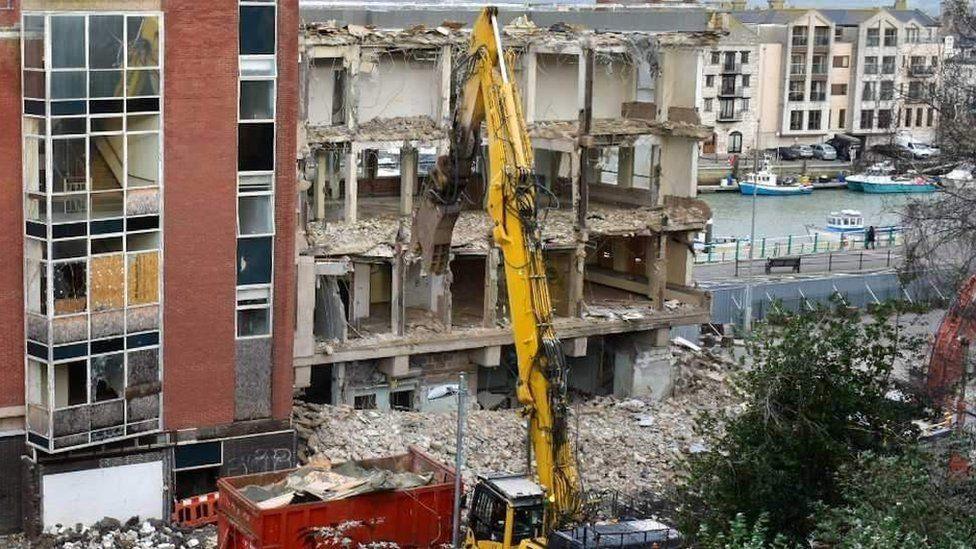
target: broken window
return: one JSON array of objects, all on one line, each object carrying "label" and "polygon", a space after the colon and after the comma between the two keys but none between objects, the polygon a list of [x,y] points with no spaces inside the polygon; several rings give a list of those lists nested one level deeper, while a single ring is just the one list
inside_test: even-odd
[{"label": "broken window", "polygon": [[86,166],[86,138],[53,139],[52,146],[53,192],[60,193],[85,191],[87,187]]},{"label": "broken window", "polygon": [[29,312],[47,314],[47,264],[43,259],[46,255],[46,242],[27,238],[25,254],[26,258],[25,268],[26,292],[26,305]]},{"label": "broken window", "polygon": [[138,305],[154,303],[159,301],[159,252],[147,252],[149,253],[128,254],[128,305]]},{"label": "broken window", "polygon": [[49,413],[49,394],[48,365],[44,363],[29,358],[27,373],[27,425],[29,430],[47,437],[50,429]]},{"label": "broken window", "polygon": [[53,266],[54,314],[60,315],[84,312],[87,308],[87,292],[86,263],[82,261],[75,262],[57,263]]},{"label": "broken window", "polygon": [[127,162],[127,188],[138,187],[156,186],[159,182],[159,134],[142,134],[128,135]]},{"label": "broken window", "polygon": [[261,336],[270,334],[270,287],[260,288],[237,289],[237,337],[243,337]]},{"label": "broken window", "polygon": [[157,67],[159,63],[159,31],[158,18],[154,16],[129,16],[127,20],[128,58],[128,67]]},{"label": "broken window", "polygon": [[390,405],[391,409],[408,411],[410,410],[414,410],[414,390],[403,390],[401,391],[392,391],[390,394]]},{"label": "broken window", "polygon": [[240,7],[239,51],[240,55],[269,54],[275,54],[275,9],[274,5],[264,6],[255,6],[248,5]]},{"label": "broken window", "polygon": [[52,67],[57,68],[83,68],[85,64],[85,16],[52,16],[51,21],[51,29],[50,33],[51,41]]},{"label": "broken window", "polygon": [[242,196],[238,198],[239,235],[257,235],[273,233],[272,195],[259,195],[257,196]]},{"label": "broken window", "polygon": [[91,359],[91,394],[93,402],[98,402],[122,398],[125,392],[124,383],[124,353],[98,356]]},{"label": "broken window", "polygon": [[373,409],[377,409],[376,397],[376,393],[371,394],[355,396],[354,399],[354,408],[362,410]]},{"label": "broken window", "polygon": [[274,80],[240,81],[240,120],[265,120],[274,118]]},{"label": "broken window", "polygon": [[124,261],[122,253],[114,255],[91,257],[91,275],[92,279],[91,298],[91,306],[93,311],[98,311],[114,309],[121,309],[125,304],[125,280]]},{"label": "broken window", "polygon": [[89,19],[89,67],[93,69],[108,69],[123,67],[123,25],[124,17],[120,15],[92,15]]},{"label": "broken window", "polygon": [[55,364],[54,368],[55,408],[61,408],[88,403],[87,364],[85,360],[64,363]]},{"label": "broken window", "polygon": [[269,171],[274,169],[274,123],[241,123],[239,127],[238,144],[239,150],[238,171]]},{"label": "broken window", "polygon": [[272,242],[272,237],[261,237],[257,238],[238,238],[238,261],[237,284],[242,285],[269,284],[271,282]]}]

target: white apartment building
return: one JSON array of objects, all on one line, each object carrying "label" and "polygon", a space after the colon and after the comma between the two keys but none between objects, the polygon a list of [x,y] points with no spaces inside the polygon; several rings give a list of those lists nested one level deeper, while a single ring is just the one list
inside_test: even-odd
[{"label": "white apartment building", "polygon": [[[760,125],[765,147],[783,146],[795,143],[811,144],[829,139],[834,133],[847,133],[863,139],[867,145],[888,142],[896,133],[907,132],[920,141],[934,141],[937,122],[937,114],[926,102],[934,88],[944,49],[936,21],[918,10],[877,8],[873,9],[777,9],[736,11],[732,15],[758,36],[760,57],[775,56],[758,61],[765,71],[761,76],[764,90],[771,87],[767,80],[776,79],[780,86],[779,101],[775,107],[764,96]],[[769,121],[775,114],[776,124]]]},{"label": "white apartment building", "polygon": [[699,104],[699,111],[702,123],[714,127],[713,136],[702,144],[702,152],[706,155],[722,155],[739,154],[756,147],[758,111],[761,102],[760,59],[759,36],[735,19],[730,17],[728,34],[721,38],[716,46],[704,52],[701,100]]}]

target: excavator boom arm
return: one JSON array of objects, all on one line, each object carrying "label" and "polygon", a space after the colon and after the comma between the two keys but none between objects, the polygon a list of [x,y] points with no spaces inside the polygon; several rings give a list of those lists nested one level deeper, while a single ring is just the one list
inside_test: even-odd
[{"label": "excavator boom arm", "polygon": [[529,423],[529,434],[537,466],[538,481],[547,494],[546,530],[550,531],[576,515],[579,507],[579,479],[574,453],[568,436],[565,359],[552,324],[552,307],[546,274],[536,200],[536,179],[532,169],[533,154],[510,61],[502,50],[496,8],[485,8],[474,24],[466,66],[468,70],[457,101],[449,156],[439,158],[414,220],[414,245],[432,272],[439,272],[438,259],[446,259],[450,244],[450,235],[459,210],[458,200],[471,173],[474,160],[480,146],[481,124],[485,125],[488,144],[487,210],[493,222],[493,238],[503,254],[511,323],[518,362],[517,398],[525,408]]}]

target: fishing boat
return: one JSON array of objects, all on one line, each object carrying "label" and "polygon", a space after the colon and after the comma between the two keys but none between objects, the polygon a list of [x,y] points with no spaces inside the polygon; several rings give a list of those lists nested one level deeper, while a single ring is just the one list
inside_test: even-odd
[{"label": "fishing boat", "polygon": [[782,180],[770,169],[768,159],[765,159],[761,171],[748,173],[745,180],[739,182],[739,189],[742,195],[776,196],[785,196],[805,194],[810,194],[814,187],[807,182]]},{"label": "fishing boat", "polygon": [[857,210],[844,209],[839,212],[835,211],[828,213],[825,229],[829,232],[858,232],[864,230],[864,221],[862,213]]},{"label": "fishing boat", "polygon": [[922,176],[904,175],[897,175],[893,173],[894,169],[890,162],[886,162],[873,165],[861,174],[850,175],[846,177],[847,189],[872,194],[905,193],[921,193],[934,192],[938,187],[930,180]]}]

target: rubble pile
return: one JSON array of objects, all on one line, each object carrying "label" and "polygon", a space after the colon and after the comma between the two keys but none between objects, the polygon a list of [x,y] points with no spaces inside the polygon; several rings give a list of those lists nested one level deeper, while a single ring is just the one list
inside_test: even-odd
[{"label": "rubble pile", "polygon": [[[578,441],[581,471],[586,488],[660,492],[672,480],[681,457],[686,453],[703,451],[703,442],[694,434],[695,418],[702,411],[735,410],[738,405],[729,392],[724,379],[735,362],[717,353],[675,348],[676,381],[672,396],[660,402],[638,399],[621,400],[610,397],[598,397],[571,405],[571,437]],[[455,458],[455,416],[451,413],[357,410],[345,405],[333,406],[296,401],[292,421],[299,437],[299,459],[304,462],[315,455],[334,461],[369,458],[402,453],[413,444],[442,462],[453,463]],[[472,410],[468,415],[463,474],[466,482],[472,482],[477,475],[502,472],[520,473],[525,470],[526,433],[523,419],[517,410]]]},{"label": "rubble pile", "polygon": [[185,528],[154,519],[142,521],[137,517],[133,517],[124,523],[112,518],[105,518],[90,526],[77,525],[71,526],[63,526],[59,525],[49,529],[29,546],[36,548],[87,549],[119,548],[124,549],[146,548],[167,549],[212,549],[217,547],[217,535],[216,526],[211,525],[200,528]]}]

